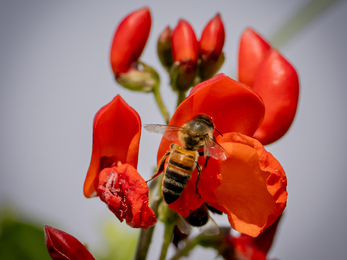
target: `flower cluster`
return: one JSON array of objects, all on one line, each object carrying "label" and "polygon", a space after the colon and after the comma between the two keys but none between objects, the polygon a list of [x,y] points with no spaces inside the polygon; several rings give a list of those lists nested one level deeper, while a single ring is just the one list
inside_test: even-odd
[{"label": "flower cluster", "polygon": [[[198,40],[192,26],[182,18],[172,31],[168,25],[158,38],[157,51],[159,59],[168,72],[172,89],[178,93],[178,106],[171,119],[160,98],[159,89],[159,75],[153,68],[139,60],[150,33],[151,23],[151,16],[148,8],[142,8],[126,16],[116,29],[110,53],[111,66],[117,82],[124,87],[134,91],[153,92],[165,120],[172,126],[181,126],[202,114],[213,119],[213,124],[218,130],[214,137],[215,141],[226,151],[226,158],[218,159],[209,158],[207,165],[204,157],[200,155],[197,164],[202,166],[198,194],[196,189],[197,171],[193,171],[191,177],[179,198],[168,206],[183,217],[187,217],[195,210],[204,205],[208,205],[218,211],[226,214],[230,223],[230,227],[242,233],[241,237],[227,239],[236,251],[245,256],[248,248],[258,248],[259,254],[265,257],[268,250],[260,250],[253,237],[265,234],[282,213],[285,208],[287,199],[287,182],[286,175],[281,165],[263,146],[276,141],[286,133],[293,121],[297,108],[299,89],[298,77],[295,70],[284,57],[252,29],[248,28],[242,33],[239,49],[238,82],[223,74],[216,74],[224,62],[223,48],[225,37],[224,25],[219,13],[208,22]],[[118,95],[95,114],[93,130],[93,146],[91,160],[84,185],[84,195],[88,198],[98,196],[121,221],[125,220],[130,227],[145,229],[154,225],[158,218],[149,206],[148,186],[137,170],[141,124],[140,115]],[[169,140],[164,135],[159,146],[157,157],[158,169],[163,157],[170,149],[172,142],[182,146],[179,140]],[[191,90],[186,98],[186,92]]]},{"label": "flower cluster", "polygon": [[[298,78],[294,69],[286,60],[263,39],[251,29],[246,29],[241,38],[239,53],[239,82],[220,74],[195,86],[177,108],[168,125],[181,126],[198,115],[205,114],[212,118],[221,135],[216,137],[216,141],[226,150],[228,155],[226,160],[210,160],[208,167],[202,169],[199,185],[202,194],[197,195],[194,186],[197,177],[195,171],[178,201],[170,205],[176,212],[185,217],[206,202],[228,215],[231,227],[245,234],[256,236],[273,223],[285,208],[287,195],[285,173],[279,162],[264,149],[263,145],[278,140],[288,129],[295,115],[298,97]],[[96,191],[98,196],[105,202],[121,221],[124,217],[131,226],[142,227],[134,222],[136,212],[127,213],[135,194],[142,198],[147,192],[146,186],[136,170],[140,132],[140,117],[118,95],[114,100],[99,111],[94,119],[93,150],[91,163],[85,183],[85,194],[88,198]],[[189,22],[181,19],[173,31],[168,26],[160,36],[158,42],[158,52],[163,64],[169,70],[173,89],[181,91],[188,89],[196,82],[211,77],[219,66],[215,66],[222,55],[225,36],[224,26],[218,13],[206,26],[199,42]],[[150,31],[151,19],[148,8],[143,8],[127,16],[120,24],[116,31],[111,49],[111,65],[116,76],[131,74],[136,68],[141,53],[145,45]],[[134,193],[127,194],[123,186],[128,182],[124,176],[130,175],[132,171],[139,180]],[[168,150],[172,142],[163,137],[158,152],[158,163]],[[148,200],[135,200],[145,205],[147,210]],[[130,205],[125,205],[119,197],[123,197]],[[125,124],[126,130],[116,126]],[[140,213],[149,216],[142,208]],[[202,158],[198,163],[203,165]]]}]

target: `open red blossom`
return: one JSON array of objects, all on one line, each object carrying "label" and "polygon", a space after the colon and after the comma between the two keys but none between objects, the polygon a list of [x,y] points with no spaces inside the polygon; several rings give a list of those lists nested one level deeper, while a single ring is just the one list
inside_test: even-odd
[{"label": "open red blossom", "polygon": [[137,167],[139,146],[141,131],[141,120],[137,112],[132,108],[122,99],[120,95],[117,95],[112,101],[100,109],[96,114],[94,118],[93,135],[93,146],[91,160],[84,185],[84,195],[88,198],[95,194],[98,181],[98,175],[103,168],[110,167],[119,163],[124,164],[126,163],[131,165],[135,168]]},{"label": "open red blossom", "polygon": [[125,219],[128,225],[135,228],[147,228],[154,225],[157,221],[154,213],[148,204],[148,187],[144,180],[133,166],[127,164],[123,164],[118,167],[106,168],[102,170],[99,176],[99,184],[97,189],[97,193],[101,200],[107,204],[109,208],[117,217],[121,222]]},{"label": "open red blossom", "polygon": [[131,13],[126,17],[122,21],[119,25],[115,33],[111,47],[110,58],[111,65],[114,73],[115,74],[128,72],[132,64],[137,61],[141,54],[145,46],[150,32],[151,24],[151,18],[149,9],[146,7],[138,10]]},{"label": "open red blossom", "polygon": [[[213,206],[227,214],[232,227],[238,231],[256,237],[263,229],[272,224],[285,208],[287,196],[286,187],[286,177],[282,167],[274,157],[264,149],[261,143],[251,137],[262,122],[264,111],[264,105],[260,97],[250,88],[223,75],[220,74],[211,79],[195,86],[187,97],[178,107],[169,124],[177,126],[181,126],[201,113],[212,117],[216,127],[224,136],[217,136],[218,143],[222,145],[228,153],[226,161],[210,159],[206,168],[202,169],[199,185],[199,191],[201,198],[195,193],[196,170],[188,183],[180,198],[169,206],[184,217],[188,216],[191,210],[198,208],[203,203],[207,201]],[[163,136],[158,152],[158,164],[169,147],[171,142]],[[203,158],[199,159],[199,164],[203,166]]]},{"label": "open red blossom", "polygon": [[282,137],[289,129],[295,116],[298,102],[299,92],[299,82],[297,73],[293,67],[277,50],[271,49],[271,46],[259,35],[253,30],[248,27],[242,35],[239,48],[239,80],[252,88],[260,95],[264,102],[265,106],[265,117],[260,127],[257,131],[254,136],[265,145],[276,141]]},{"label": "open red blossom", "polygon": [[80,259],[89,260],[94,260],[94,258],[91,254],[81,242],[71,235],[65,232],[47,225],[44,227],[45,237],[45,243],[47,247],[50,257],[55,260],[76,260]]},{"label": "open red blossom", "polygon": [[97,195],[100,199],[106,203],[111,211],[122,221],[126,219],[127,224],[133,227],[140,228],[146,228],[155,224],[156,220],[155,213],[148,207],[148,187],[136,169],[138,160],[139,145],[141,130],[141,121],[137,112],[131,108],[118,94],[112,101],[100,109],[96,114],[94,118],[93,135],[93,147],[91,161],[84,185],[84,193],[87,198]]}]

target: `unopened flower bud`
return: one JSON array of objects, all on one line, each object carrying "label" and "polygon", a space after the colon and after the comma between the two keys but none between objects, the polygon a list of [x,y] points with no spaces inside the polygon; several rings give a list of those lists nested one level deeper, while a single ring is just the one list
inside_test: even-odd
[{"label": "unopened flower bud", "polygon": [[161,63],[165,68],[166,70],[170,69],[173,63],[172,45],[171,41],[172,37],[172,31],[171,29],[168,25],[160,35],[158,39],[157,46],[157,53]]},{"label": "unopened flower bud", "polygon": [[223,45],[224,47],[225,36],[225,32],[223,22],[222,22],[220,14],[218,13],[214,18],[210,20],[203,30],[199,44],[199,50],[201,55],[213,55],[217,57],[222,53]]},{"label": "unopened flower bud", "polygon": [[112,68],[114,74],[124,73],[128,72],[134,62],[136,62],[140,56],[146,44],[149,35],[151,24],[151,18],[149,10],[147,7],[145,7],[134,12],[125,17],[119,25],[116,31],[114,36],[110,54],[110,60]]},{"label": "unopened flower bud", "polygon": [[202,81],[206,80],[212,77],[216,74],[223,64],[225,59],[224,55],[222,51],[224,45],[225,37],[225,33],[224,26],[219,13],[204,27],[199,44],[200,59],[201,57],[199,68],[199,75]]},{"label": "unopened flower bud", "polygon": [[59,260],[64,259],[69,260],[80,259],[91,260],[95,260],[91,254],[81,242],[71,235],[65,232],[47,225],[44,227],[45,239],[45,243],[47,247],[50,257],[55,260]]},{"label": "unopened flower bud", "polygon": [[172,46],[174,63],[172,67],[170,72],[171,80],[171,84],[174,89],[180,91],[185,91],[189,89],[193,84],[195,76],[197,64],[198,56],[198,44],[196,36],[194,31],[190,24],[184,20],[181,19],[174,30],[172,36]]}]

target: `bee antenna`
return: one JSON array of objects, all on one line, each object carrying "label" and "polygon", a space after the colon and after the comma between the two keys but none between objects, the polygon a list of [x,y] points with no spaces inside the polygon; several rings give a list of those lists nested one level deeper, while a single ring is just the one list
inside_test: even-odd
[{"label": "bee antenna", "polygon": [[215,128],[215,129],[223,138],[223,135],[219,130]]}]

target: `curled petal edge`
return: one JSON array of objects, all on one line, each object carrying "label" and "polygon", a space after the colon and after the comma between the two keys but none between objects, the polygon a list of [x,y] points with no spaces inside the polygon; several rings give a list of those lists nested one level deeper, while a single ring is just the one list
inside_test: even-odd
[{"label": "curled petal edge", "polygon": [[286,205],[287,197],[287,190],[286,192],[287,181],[285,173],[279,162],[273,157],[271,153],[267,152],[259,141],[250,137],[237,133],[229,133],[216,139],[226,149],[229,154],[227,160],[220,162],[222,177],[222,184],[215,190],[216,200],[210,202],[220,206],[227,215],[232,228],[242,233],[255,237],[259,235],[264,229],[272,224],[283,211]]}]

